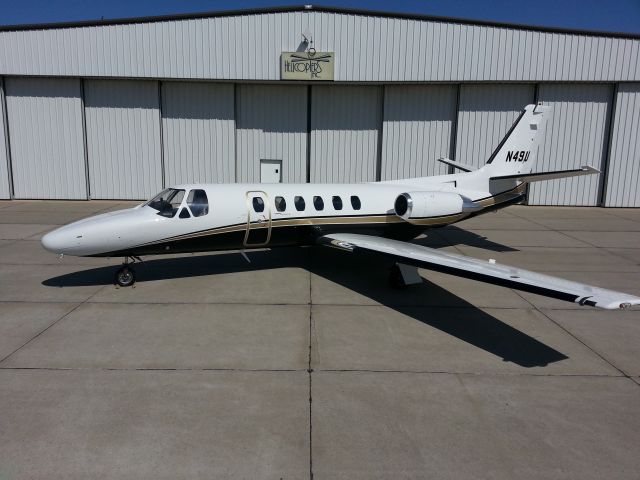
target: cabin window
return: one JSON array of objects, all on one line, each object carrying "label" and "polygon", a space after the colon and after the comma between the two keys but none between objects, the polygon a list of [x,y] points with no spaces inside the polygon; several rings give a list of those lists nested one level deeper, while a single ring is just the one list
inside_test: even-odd
[{"label": "cabin window", "polygon": [[294,200],[294,204],[297,211],[304,211],[305,209],[305,201],[303,197],[299,196],[295,196]]},{"label": "cabin window", "polygon": [[264,200],[260,197],[253,197],[252,202],[254,211],[257,212],[263,212],[264,210]]},{"label": "cabin window", "polygon": [[313,202],[314,206],[317,211],[320,211],[324,209],[324,202],[321,196],[314,196],[313,198]]},{"label": "cabin window", "polygon": [[342,200],[340,196],[333,196],[332,199],[332,203],[335,210],[342,210],[343,206]]},{"label": "cabin window", "polygon": [[169,188],[163,191],[144,204],[158,211],[158,215],[170,218],[174,217],[180,206],[184,197],[185,191],[186,190]]},{"label": "cabin window", "polygon": [[350,197],[352,208],[355,210],[360,210],[361,208],[361,202],[358,196],[351,196],[351,199]]},{"label": "cabin window", "polygon": [[183,207],[180,212],[179,214],[179,218],[190,218],[191,216],[189,213],[188,209],[185,207]]},{"label": "cabin window", "polygon": [[193,216],[196,217],[207,215],[209,210],[208,199],[205,191],[201,189],[192,189],[187,197],[187,204]]},{"label": "cabin window", "polygon": [[278,212],[282,212],[286,210],[286,200],[281,196],[276,196],[275,199],[275,207]]}]

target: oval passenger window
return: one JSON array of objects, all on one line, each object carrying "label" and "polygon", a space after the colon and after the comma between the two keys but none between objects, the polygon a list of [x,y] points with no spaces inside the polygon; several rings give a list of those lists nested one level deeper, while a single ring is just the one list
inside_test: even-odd
[{"label": "oval passenger window", "polygon": [[294,199],[294,204],[295,206],[297,211],[304,211],[305,209],[305,203],[304,198],[300,196],[296,196]]},{"label": "oval passenger window", "polygon": [[282,212],[286,210],[286,200],[281,196],[276,196],[275,199],[275,205],[276,209],[278,212]]},{"label": "oval passenger window", "polygon": [[253,208],[255,212],[263,212],[264,210],[264,202],[262,198],[260,197],[253,197],[252,204],[253,204]]}]

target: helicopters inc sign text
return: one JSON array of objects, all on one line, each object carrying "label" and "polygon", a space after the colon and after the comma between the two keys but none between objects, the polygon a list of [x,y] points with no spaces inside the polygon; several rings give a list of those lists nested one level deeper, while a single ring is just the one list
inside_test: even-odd
[{"label": "helicopters inc sign text", "polygon": [[335,57],[333,52],[319,52],[312,51],[308,52],[283,52],[281,56],[281,80],[328,80],[330,81],[334,79],[334,59]]}]

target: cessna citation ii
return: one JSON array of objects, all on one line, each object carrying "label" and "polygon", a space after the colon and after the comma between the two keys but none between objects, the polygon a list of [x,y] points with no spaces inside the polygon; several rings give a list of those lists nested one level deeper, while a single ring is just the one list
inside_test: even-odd
[{"label": "cessna citation ii", "polygon": [[115,274],[115,282],[121,286],[130,286],[136,281],[132,263],[147,255],[303,245],[320,245],[354,253],[372,253],[388,257],[396,261],[389,279],[396,287],[418,282],[416,267],[428,269],[548,296],[580,304],[608,309],[618,309],[640,304],[638,297],[495,263],[491,260],[487,262],[406,242],[430,228],[443,226],[518,202],[523,199],[527,182],[598,173],[597,169],[587,166],[573,170],[533,173],[536,148],[543,134],[550,106],[528,104],[484,166],[478,169],[449,159],[439,160],[458,169],[459,173],[430,177],[356,184],[201,184],[174,186],[163,191],[147,202],[133,208],[95,216],[56,229],[42,238],[43,248],[61,255],[104,257],[124,256],[124,263]]}]

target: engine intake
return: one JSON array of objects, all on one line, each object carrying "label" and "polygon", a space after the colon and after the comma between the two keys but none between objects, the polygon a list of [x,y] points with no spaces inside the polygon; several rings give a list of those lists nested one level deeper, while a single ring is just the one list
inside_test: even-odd
[{"label": "engine intake", "polygon": [[456,193],[448,192],[437,192],[420,191],[416,192],[409,192],[400,194],[396,199],[394,205],[395,214],[407,221],[414,219],[452,215],[462,213],[465,209],[465,202],[462,196]]}]

